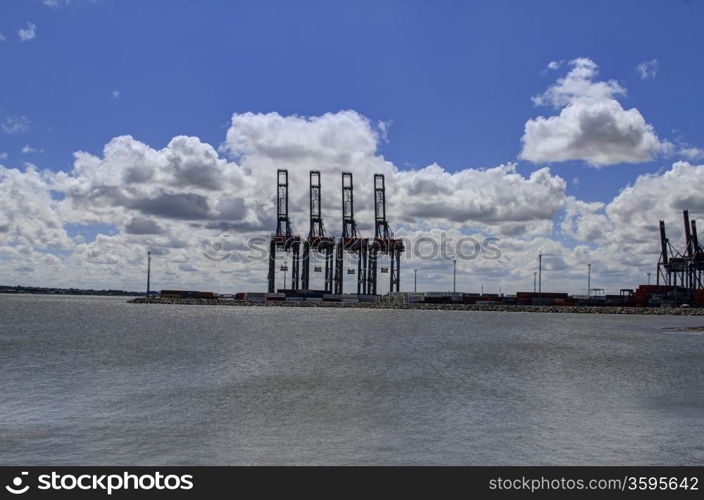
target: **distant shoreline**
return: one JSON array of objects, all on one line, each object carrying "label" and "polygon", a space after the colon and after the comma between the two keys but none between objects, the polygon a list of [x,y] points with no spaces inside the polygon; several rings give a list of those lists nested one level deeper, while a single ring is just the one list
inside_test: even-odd
[{"label": "distant shoreline", "polygon": [[83,289],[67,289],[51,288],[29,287],[0,287],[0,294],[17,295],[65,295],[88,296],[118,296],[133,297],[144,296],[144,292],[138,292],[118,290],[105,290]]},{"label": "distant shoreline", "polygon": [[421,303],[413,304],[382,302],[376,303],[313,302],[259,301],[251,301],[204,299],[155,298],[137,297],[126,302],[137,304],[185,305],[234,306],[279,307],[347,308],[364,309],[442,310],[449,311],[478,311],[511,312],[573,313],[600,314],[614,314],[704,316],[704,308],[660,308],[609,306],[544,306],[522,305],[488,305],[466,304],[433,304]]}]

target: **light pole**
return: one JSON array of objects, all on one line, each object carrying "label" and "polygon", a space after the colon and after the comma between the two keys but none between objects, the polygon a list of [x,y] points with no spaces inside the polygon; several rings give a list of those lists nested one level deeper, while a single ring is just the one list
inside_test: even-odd
[{"label": "light pole", "polygon": [[147,255],[148,259],[147,258],[148,263],[147,270],[147,291],[146,295],[148,299],[150,295],[150,271],[151,255],[151,251],[148,251]]},{"label": "light pole", "polygon": [[414,269],[414,293],[418,292],[417,291],[417,269]]},{"label": "light pole", "polygon": [[537,289],[537,272],[533,272],[534,280],[534,287],[533,292],[535,293]]},{"label": "light pole", "polygon": [[592,264],[590,262],[588,265],[588,285],[587,292],[588,300],[590,297],[590,293],[591,289],[590,282],[590,276],[591,268]]},{"label": "light pole", "polygon": [[653,273],[649,272],[647,273],[648,279],[648,285],[652,284],[651,283],[651,274]]},{"label": "light pole", "polygon": [[453,259],[453,293],[456,293],[456,259]]},{"label": "light pole", "polygon": [[542,292],[542,253],[539,253],[539,260],[538,281],[538,293],[541,294]]}]

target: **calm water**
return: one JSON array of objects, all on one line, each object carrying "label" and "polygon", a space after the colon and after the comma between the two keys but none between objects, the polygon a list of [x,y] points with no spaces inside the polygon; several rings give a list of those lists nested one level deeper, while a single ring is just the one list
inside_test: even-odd
[{"label": "calm water", "polygon": [[673,331],[668,327],[704,325],[704,318],[468,312],[402,311],[142,305],[126,304],[123,298],[0,295],[0,464],[170,465],[209,464],[704,464],[704,334]]}]

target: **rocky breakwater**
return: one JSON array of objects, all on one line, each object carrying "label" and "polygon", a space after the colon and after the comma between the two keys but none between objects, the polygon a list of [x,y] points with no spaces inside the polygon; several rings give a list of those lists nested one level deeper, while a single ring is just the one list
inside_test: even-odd
[{"label": "rocky breakwater", "polygon": [[275,301],[248,301],[193,298],[153,298],[139,297],[128,301],[129,303],[144,304],[212,305],[225,306],[282,307],[322,307],[372,309],[400,309],[425,310],[470,311],[519,312],[604,314],[629,314],[695,316],[704,316],[704,308],[692,308],[688,307],[672,308],[660,308],[609,306],[539,306],[517,305],[436,304],[416,303],[411,304],[401,303],[382,302],[374,303],[316,302],[301,301],[297,302]]}]

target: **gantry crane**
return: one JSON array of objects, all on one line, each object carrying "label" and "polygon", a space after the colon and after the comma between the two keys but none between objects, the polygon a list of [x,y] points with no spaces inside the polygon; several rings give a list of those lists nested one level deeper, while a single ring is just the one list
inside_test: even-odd
[{"label": "gantry crane", "polygon": [[678,286],[693,289],[699,289],[704,288],[704,283],[702,279],[704,272],[704,250],[699,244],[695,220],[690,221],[688,210],[683,210],[683,216],[685,240],[685,250],[681,253],[671,245],[666,235],[664,221],[659,221],[660,233],[661,252],[657,268],[657,285],[662,280],[664,285]]},{"label": "gantry crane", "polygon": [[[400,285],[400,256],[404,249],[403,240],[395,239],[387,221],[386,216],[385,179],[383,174],[374,174],[375,237],[369,242],[367,278],[368,282],[367,290],[368,294],[377,294],[377,270],[378,254],[385,254],[390,256],[390,292],[398,292]],[[389,270],[382,268],[382,273]]]},{"label": "gantry crane", "polygon": [[300,255],[301,237],[293,234],[289,217],[288,188],[288,171],[280,168],[277,172],[277,225],[276,232],[270,242],[269,262],[268,285],[268,291],[271,293],[275,292],[276,250],[280,249],[287,253],[292,253],[292,266],[291,289],[296,290],[299,288],[299,277]]},{"label": "gantry crane", "polygon": [[[343,220],[342,235],[336,247],[334,278],[334,293],[343,294],[343,279],[344,253],[350,253],[358,256],[357,279],[357,294],[366,294],[366,257],[368,240],[360,237],[354,215],[353,181],[352,172],[342,172],[342,216]],[[354,270],[348,268],[348,274],[353,274]]]},{"label": "gantry crane", "polygon": [[[335,245],[335,238],[327,236],[321,214],[321,184],[319,171],[310,171],[310,227],[307,241],[303,244],[303,263],[302,288],[306,290],[310,288],[310,258],[311,252],[323,255],[325,260],[324,271],[324,291],[328,293],[332,293],[333,278],[333,253]],[[314,272],[322,271],[319,266],[315,266]]]}]

